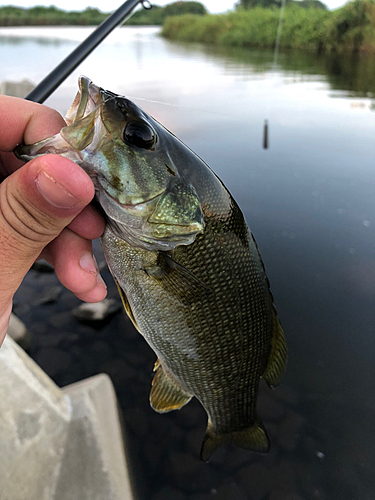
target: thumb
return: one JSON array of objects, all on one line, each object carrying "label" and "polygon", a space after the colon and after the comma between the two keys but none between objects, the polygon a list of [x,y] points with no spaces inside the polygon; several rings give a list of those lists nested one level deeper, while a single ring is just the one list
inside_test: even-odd
[{"label": "thumb", "polygon": [[94,195],[94,187],[88,175],[76,164],[60,156],[54,155],[48,155],[33,160],[23,166],[8,177],[0,185],[0,316],[6,311],[13,296],[23,279],[25,275],[46,245],[56,238],[60,233],[92,199]]}]

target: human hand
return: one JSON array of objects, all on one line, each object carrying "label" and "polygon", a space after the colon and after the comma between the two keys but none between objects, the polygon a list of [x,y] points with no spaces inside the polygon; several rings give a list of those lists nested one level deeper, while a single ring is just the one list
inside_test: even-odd
[{"label": "human hand", "polygon": [[61,283],[73,292],[81,299],[88,302],[98,302],[106,296],[106,287],[100,275],[92,255],[91,240],[99,237],[104,229],[104,221],[101,215],[89,204],[94,195],[94,187],[89,177],[79,166],[67,159],[57,155],[47,155],[33,160],[26,164],[16,159],[12,152],[17,144],[30,144],[58,133],[65,123],[61,116],[55,111],[47,107],[24,100],[0,95],[0,279],[0,346],[6,333],[12,306],[13,296],[33,262],[39,258],[44,258],[54,266],[56,274]]}]

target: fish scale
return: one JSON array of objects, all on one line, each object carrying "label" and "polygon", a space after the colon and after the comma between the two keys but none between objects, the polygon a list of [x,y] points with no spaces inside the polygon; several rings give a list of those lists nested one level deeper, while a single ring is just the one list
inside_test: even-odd
[{"label": "fish scale", "polygon": [[[215,240],[215,226],[218,222],[207,219],[205,233],[190,246],[177,248],[170,253],[173,261],[187,269],[204,283],[209,289],[193,300],[177,294],[152,278],[141,280],[134,277],[135,286],[128,284],[132,270],[132,264],[121,262],[118,267],[128,269],[125,277],[120,277],[121,271],[116,268],[111,269],[131,304],[135,320],[141,332],[158,354],[164,369],[173,376],[187,393],[195,395],[203,404],[216,430],[221,433],[234,428],[243,429],[256,420],[255,410],[257,389],[263,366],[260,360],[268,359],[271,343],[272,325],[270,321],[273,306],[266,281],[261,275],[263,269],[236,235],[236,225],[243,223],[243,218],[233,216],[226,224],[227,228],[220,227],[220,235],[226,234],[225,259],[222,255],[223,245]],[[144,322],[145,305],[142,300],[142,296],[153,297],[153,309],[162,311],[169,307],[164,295],[160,297],[160,286],[168,298],[174,296],[188,305],[184,320],[170,315],[163,317],[161,323],[156,321],[151,313]],[[191,336],[196,339],[198,360],[186,359],[186,350],[178,337],[183,327],[187,340]],[[118,258],[114,253],[112,242],[107,243],[104,234],[103,247],[109,262],[117,262]],[[125,250],[122,241],[118,255],[123,255],[127,251],[134,255],[134,248]],[[204,365],[206,377],[196,377],[197,370],[201,370]],[[155,324],[163,334],[162,339],[155,333]],[[135,265],[136,269],[146,265],[141,260]],[[194,303],[194,315],[189,314]],[[210,334],[215,328],[215,335]]]},{"label": "fish scale", "polygon": [[36,156],[50,153],[61,154],[80,165],[91,176],[95,186],[96,200],[103,210],[106,220],[106,228],[101,240],[107,263],[115,279],[126,311],[136,327],[157,355],[150,397],[151,406],[157,411],[165,412],[181,408],[195,396],[202,404],[209,417],[200,457],[206,462],[218,446],[229,443],[258,452],[268,452],[269,441],[263,425],[256,412],[257,398],[260,376],[271,386],[279,385],[285,371],[287,359],[285,337],[275,310],[269,284],[258,249],[238,206],[221,181],[203,161],[159,123],[127,99],[97,87],[87,78],[81,77],[79,81],[80,90],[68,113],[68,125],[57,135],[35,144],[16,148],[18,157],[27,161]]}]

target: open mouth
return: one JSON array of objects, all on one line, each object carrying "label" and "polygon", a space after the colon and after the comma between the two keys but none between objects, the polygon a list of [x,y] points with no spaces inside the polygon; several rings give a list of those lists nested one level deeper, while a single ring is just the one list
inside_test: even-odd
[{"label": "open mouth", "polygon": [[103,102],[101,93],[102,89],[92,83],[90,79],[84,76],[80,76],[78,81],[79,89],[72,104],[67,113],[65,119],[67,126],[83,118],[93,111],[95,108]]}]

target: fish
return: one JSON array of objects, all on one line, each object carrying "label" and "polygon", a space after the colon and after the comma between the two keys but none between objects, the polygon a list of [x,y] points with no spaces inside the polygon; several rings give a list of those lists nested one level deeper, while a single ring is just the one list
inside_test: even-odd
[{"label": "fish", "polygon": [[287,366],[287,350],[285,336],[277,315],[266,272],[254,238],[237,203],[217,175],[190,149],[156,120],[128,99],[97,86],[88,77],[79,77],[79,91],[66,115],[66,126],[56,135],[31,145],[17,146],[15,156],[25,161],[49,153],[60,154],[81,166],[91,178],[95,187],[95,198],[104,213],[106,225],[101,241],[104,254],[119,291],[126,313],[157,356],[150,394],[150,407],[161,413],[182,408],[195,396],[207,412],[207,426],[200,453],[202,461],[208,461],[219,446],[230,444],[264,454],[270,446],[266,430],[256,410],[260,378],[272,388],[281,383]]}]

